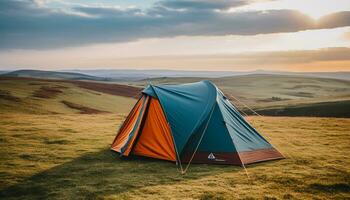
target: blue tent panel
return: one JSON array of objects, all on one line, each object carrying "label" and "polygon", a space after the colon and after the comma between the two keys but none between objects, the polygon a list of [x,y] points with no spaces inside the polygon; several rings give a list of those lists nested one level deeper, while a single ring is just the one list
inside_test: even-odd
[{"label": "blue tent panel", "polygon": [[196,130],[208,116],[212,108],[216,101],[216,88],[209,81],[203,81],[195,83],[178,85],[170,85],[150,86],[145,89],[143,93],[153,96],[155,95],[159,99],[169,123],[178,152],[180,154],[189,139]]}]

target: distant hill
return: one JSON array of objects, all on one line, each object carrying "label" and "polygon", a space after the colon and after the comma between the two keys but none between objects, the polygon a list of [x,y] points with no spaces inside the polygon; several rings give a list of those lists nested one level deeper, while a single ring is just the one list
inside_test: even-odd
[{"label": "distant hill", "polygon": [[82,73],[94,76],[108,78],[115,81],[137,81],[145,79],[153,78],[166,77],[212,77],[210,78],[216,77],[220,77],[237,75],[246,74],[245,72],[236,72],[214,71],[194,71],[172,70],[131,70],[115,69],[117,70],[111,69],[112,70],[106,69],[100,70],[66,70],[62,72],[71,72]]},{"label": "distant hill", "polygon": [[276,71],[257,70],[253,71],[195,71],[173,70],[127,70],[119,69],[121,70],[113,69],[103,69],[101,70],[67,70],[62,72],[71,72],[87,74],[93,76],[102,77],[110,79],[116,81],[138,81],[144,79],[148,79],[164,77],[172,78],[189,77],[194,77],[199,78],[203,77],[210,78],[219,78],[232,76],[253,75],[259,74],[270,75],[284,75],[305,76],[309,77],[330,78],[345,80],[350,80],[350,72],[298,72]]},{"label": "distant hill", "polygon": [[257,74],[276,75],[285,75],[304,76],[311,77],[326,78],[330,78],[344,80],[350,80],[350,73],[349,71],[333,72],[295,72],[277,71],[272,71],[259,70],[255,71],[252,71],[254,72],[249,74]]},{"label": "distant hill", "polygon": [[18,71],[14,71],[2,74],[0,76],[13,77],[20,77],[35,78],[54,79],[74,80],[87,80],[102,81],[106,81],[107,79],[80,73],[68,72],[46,71],[38,70],[16,70]]},{"label": "distant hill", "polygon": [[10,72],[8,71],[0,71],[0,76],[20,77],[41,78],[75,80],[84,80],[103,81],[122,82],[139,81],[147,79],[162,78],[162,77],[169,78],[199,78],[203,79],[214,78],[219,78],[235,76],[252,75],[278,75],[301,76],[307,77],[328,78],[343,80],[350,80],[350,72],[297,72],[275,71],[256,70],[254,71],[195,71],[173,70],[139,70],[117,69],[96,69],[94,70],[67,70],[53,71],[31,70],[19,70]]}]

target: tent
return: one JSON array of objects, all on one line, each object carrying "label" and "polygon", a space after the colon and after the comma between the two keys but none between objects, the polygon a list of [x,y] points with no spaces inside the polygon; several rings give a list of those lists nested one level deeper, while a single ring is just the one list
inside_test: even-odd
[{"label": "tent", "polygon": [[283,158],[283,156],[243,118],[239,112],[229,101],[225,96],[214,84],[209,81],[201,81],[201,82],[173,85],[150,85],[143,90],[141,96],[133,108],[120,129],[112,144],[111,149],[126,157],[132,155],[144,156],[159,159],[174,161],[182,168],[182,163],[187,163],[187,168],[190,163],[198,163],[221,164],[242,165]]}]

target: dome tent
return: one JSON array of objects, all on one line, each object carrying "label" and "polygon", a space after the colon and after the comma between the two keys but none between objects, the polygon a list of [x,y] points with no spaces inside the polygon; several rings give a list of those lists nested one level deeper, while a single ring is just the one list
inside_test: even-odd
[{"label": "dome tent", "polygon": [[242,117],[239,112],[228,100],[225,96],[214,84],[209,81],[201,81],[201,82],[173,85],[150,85],[143,90],[141,98],[139,99],[121,127],[112,144],[111,149],[117,152],[122,156],[137,155],[172,161],[175,161],[182,168],[181,163],[208,163],[219,164],[244,165],[263,161],[279,159],[284,157]]}]

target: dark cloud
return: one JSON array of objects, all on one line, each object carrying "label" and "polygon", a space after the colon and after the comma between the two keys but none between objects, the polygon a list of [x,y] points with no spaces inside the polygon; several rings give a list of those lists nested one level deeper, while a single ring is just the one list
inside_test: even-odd
[{"label": "dark cloud", "polygon": [[346,26],[350,26],[350,12],[348,11],[342,11],[344,12],[339,12],[331,14],[321,17],[318,21],[317,27],[322,28],[332,28]]},{"label": "dark cloud", "polygon": [[145,11],[135,8],[125,9],[110,7],[97,7],[77,6],[67,10],[42,7],[29,0],[15,1],[1,0],[0,5],[0,49],[23,48],[37,49],[42,48],[53,48],[107,42],[118,42],[135,40],[143,38],[160,37],[212,35],[250,35],[283,32],[294,32],[302,30],[350,26],[350,11],[335,13],[324,17],[316,22],[306,15],[294,10],[282,10],[235,12],[225,12],[228,8],[246,4],[251,1],[246,0],[226,1],[184,1],[161,1]]},{"label": "dark cloud", "polygon": [[225,10],[230,8],[235,7],[246,5],[250,2],[246,0],[167,0],[165,1],[159,1],[158,5],[174,9],[184,9],[199,10],[203,9],[212,10],[217,9],[221,10]]}]

